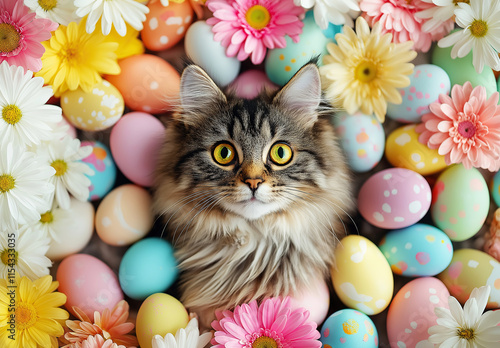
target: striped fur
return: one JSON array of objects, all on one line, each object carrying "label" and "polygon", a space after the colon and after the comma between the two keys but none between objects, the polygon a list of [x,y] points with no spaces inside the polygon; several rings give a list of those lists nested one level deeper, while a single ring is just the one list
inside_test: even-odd
[{"label": "striped fur", "polygon": [[[181,108],[167,129],[156,175],[155,194],[155,210],[164,218],[166,230],[175,248],[181,272],[181,300],[188,309],[199,314],[204,325],[208,327],[215,308],[231,308],[240,303],[269,296],[290,295],[302,290],[319,277],[326,277],[333,262],[332,252],[339,238],[344,232],[343,220],[352,203],[350,176],[330,123],[331,109],[321,101],[319,76],[316,65],[311,63],[302,68],[284,88],[277,92],[268,92],[253,100],[243,100],[222,92],[198,66],[190,66],[184,71],[181,82]],[[237,153],[236,165],[224,167],[215,163],[211,154],[214,145],[222,141],[233,143]],[[268,157],[270,146],[277,141],[286,141],[294,150],[291,163],[282,167],[273,164]],[[251,201],[252,191],[242,180],[249,177],[259,177],[263,180],[255,194],[256,200]]]}]

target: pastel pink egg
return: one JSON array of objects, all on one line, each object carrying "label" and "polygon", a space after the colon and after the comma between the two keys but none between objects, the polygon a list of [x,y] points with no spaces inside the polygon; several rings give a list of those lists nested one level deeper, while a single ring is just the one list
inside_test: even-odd
[{"label": "pastel pink egg", "polygon": [[319,278],[307,285],[307,288],[301,290],[296,295],[291,297],[291,303],[293,308],[306,308],[310,313],[309,319],[314,322],[319,326],[321,325],[326,318],[328,313],[330,302],[330,298],[329,289],[324,279]]},{"label": "pastel pink egg", "polygon": [[236,78],[230,86],[234,91],[236,95],[242,98],[248,99],[252,99],[256,97],[264,89],[275,90],[280,87],[270,81],[265,72],[258,70],[249,70],[242,73]]},{"label": "pastel pink egg", "polygon": [[387,318],[387,331],[389,343],[391,347],[420,348],[434,347],[428,340],[428,329],[436,324],[437,317],[433,310],[437,307],[449,308],[447,300],[450,295],[445,285],[439,279],[432,277],[423,277],[414,279],[402,287],[394,297],[389,307]]},{"label": "pastel pink egg", "polygon": [[58,291],[63,293],[67,296],[66,309],[75,315],[72,307],[77,306],[88,316],[93,318],[95,310],[101,312],[106,308],[111,309],[120,301],[124,299],[116,274],[102,261],[93,256],[85,254],[76,254],[66,257],[60,264],[57,271],[56,278],[59,283]]},{"label": "pastel pink egg", "polygon": [[390,168],[378,172],[374,174],[363,183],[358,195],[358,209],[362,216],[371,224],[378,227],[388,229],[395,229],[407,227],[419,221],[429,210],[432,196],[430,186],[423,176],[411,170],[402,168]]},{"label": "pastel pink egg", "polygon": [[117,166],[124,175],[135,184],[145,187],[150,187],[153,183],[153,175],[158,154],[163,143],[165,127],[157,118],[149,114],[141,112],[132,112],[123,116],[112,129],[110,136],[110,150]]}]

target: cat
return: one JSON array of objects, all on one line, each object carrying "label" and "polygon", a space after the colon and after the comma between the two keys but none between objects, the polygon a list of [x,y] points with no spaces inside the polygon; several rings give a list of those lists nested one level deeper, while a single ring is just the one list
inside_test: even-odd
[{"label": "cat", "polygon": [[199,314],[201,326],[209,327],[216,309],[231,309],[238,304],[268,297],[292,295],[312,284],[319,277],[327,277],[333,264],[333,250],[345,230],[344,221],[352,206],[351,175],[330,122],[333,110],[322,98],[319,70],[313,61],[302,67],[285,86],[277,91],[265,91],[253,100],[242,99],[220,89],[203,69],[196,65],[188,65],[183,71],[181,78],[179,111],[175,113],[166,129],[165,140],[159,156],[154,187],[154,211],[163,217],[181,271],[179,285],[180,299],[189,311]]}]

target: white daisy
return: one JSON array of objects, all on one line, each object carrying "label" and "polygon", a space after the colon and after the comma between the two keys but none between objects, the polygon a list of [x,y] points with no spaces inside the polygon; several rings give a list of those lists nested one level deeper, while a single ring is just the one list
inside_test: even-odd
[{"label": "white daisy", "polygon": [[49,269],[52,265],[51,260],[44,255],[49,248],[49,239],[41,234],[37,233],[26,225],[15,231],[11,230],[0,233],[0,278],[8,279],[9,269],[14,269],[21,277],[25,276],[32,280],[35,280],[41,277],[49,274]]},{"label": "white daisy", "polygon": [[489,298],[490,290],[490,286],[484,286],[479,288],[475,288],[466,302],[463,309],[457,300],[452,296],[448,298],[449,309],[441,307],[435,307],[435,313],[438,317],[436,325],[429,328],[427,333],[431,336],[427,339],[438,347],[489,348],[488,347],[498,346],[500,339],[500,326],[496,326],[500,321],[500,311],[489,311],[483,314],[485,308]]},{"label": "white daisy", "polygon": [[28,224],[40,219],[40,213],[46,211],[50,206],[50,202],[47,198],[54,192],[54,185],[48,182],[55,172],[53,168],[38,160],[34,153],[22,150],[9,143],[4,147],[1,148],[0,157],[0,230],[15,230],[19,224]]},{"label": "white daisy", "polygon": [[33,11],[35,11],[36,15],[41,18],[46,18],[51,20],[62,25],[66,26],[71,22],[77,22],[81,19],[75,14],[76,8],[73,3],[73,0],[24,0],[24,4],[29,7]]},{"label": "white daisy", "polygon": [[48,238],[52,241],[60,242],[60,238],[58,236],[58,231],[64,230],[64,227],[67,223],[70,215],[69,215],[68,211],[60,208],[54,208],[41,214],[41,219],[32,224],[32,229],[38,233]]},{"label": "white daisy", "polygon": [[62,113],[60,107],[53,105],[44,105],[53,94],[51,87],[47,86],[43,87],[44,79],[40,77],[33,77],[33,73],[29,70],[25,73],[23,67],[11,66],[4,60],[0,65],[0,109],[1,113],[0,118],[0,147],[4,148],[7,143],[12,143],[15,147],[24,148],[31,145],[39,143],[52,137],[52,132],[58,122],[62,121]]},{"label": "white daisy", "polygon": [[472,49],[473,59],[473,64],[477,72],[481,73],[485,64],[496,70],[500,70],[500,59],[498,53],[500,50],[500,8],[498,0],[491,0],[487,1],[472,1],[471,4],[463,3],[458,3],[459,9],[454,10],[456,23],[463,29],[455,32],[445,37],[438,42],[438,47],[448,47],[453,45],[451,52],[451,57],[453,58],[466,56]]},{"label": "white daisy", "polygon": [[295,5],[304,7],[305,9],[309,9],[313,8],[315,21],[322,30],[326,29],[330,23],[337,25],[346,25],[353,27],[354,22],[352,18],[357,16],[357,14],[360,10],[359,5],[359,0],[294,0]]},{"label": "white daisy", "polygon": [[64,138],[45,143],[38,147],[37,152],[38,156],[55,169],[54,175],[50,178],[50,182],[54,184],[55,188],[54,195],[54,201],[55,205],[63,209],[70,209],[70,193],[77,199],[83,201],[87,200],[89,193],[89,187],[91,183],[86,175],[93,175],[94,173],[87,164],[80,161],[91,154],[92,150],[92,146],[80,146],[80,140],[67,135]]},{"label": "white daisy", "polygon": [[422,25],[422,30],[426,32],[431,32],[439,28],[445,22],[451,19],[454,15],[454,11],[459,8],[457,0],[421,0],[424,2],[434,4],[435,6],[422,11],[416,13],[415,16],[424,19],[429,19]]},{"label": "white daisy", "polygon": [[132,26],[135,29],[139,31],[143,29],[143,23],[146,19],[146,14],[149,13],[149,8],[145,5],[133,0],[75,0],[73,4],[77,7],[76,14],[81,17],[88,15],[86,26],[86,31],[91,34],[94,30],[97,22],[102,16],[101,26],[103,35],[109,35],[113,24],[118,34],[122,37],[126,35],[127,29],[125,22]]},{"label": "white daisy", "polygon": [[197,319],[193,317],[189,322],[185,329],[184,328],[178,329],[174,337],[170,332],[164,337],[159,335],[155,335],[152,340],[152,348],[203,348],[209,342],[213,335],[209,332],[204,333],[200,337],[198,323]]}]

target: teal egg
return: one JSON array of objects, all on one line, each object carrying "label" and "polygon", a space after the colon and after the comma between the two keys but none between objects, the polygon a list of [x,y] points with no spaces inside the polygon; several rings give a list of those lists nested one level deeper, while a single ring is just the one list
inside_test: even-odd
[{"label": "teal egg", "polygon": [[499,208],[500,206],[500,170],[498,173],[497,171],[491,180],[490,190],[491,194],[491,195],[495,203]]},{"label": "teal egg", "polygon": [[393,273],[405,276],[433,276],[443,271],[450,263],[453,256],[453,248],[451,240],[444,232],[433,226],[418,223],[402,229],[389,231],[381,241],[379,247],[391,266]]},{"label": "teal egg", "polygon": [[88,200],[91,201],[102,199],[108,193],[109,193],[114,186],[117,174],[116,165],[111,155],[109,148],[99,141],[84,141],[80,144],[83,146],[92,146],[93,150],[91,154],[81,161],[85,163],[94,171],[94,175],[90,176],[86,176],[91,180],[91,185],[89,188],[89,195]]},{"label": "teal egg", "polygon": [[177,278],[178,274],[177,266],[177,262],[174,256],[174,250],[170,243],[160,238],[154,237],[150,237],[139,241],[132,245],[124,254],[119,267],[119,279],[120,285],[124,293],[131,298],[137,300],[142,300],[155,293],[163,292],[169,288]]},{"label": "teal egg", "polygon": [[285,85],[301,67],[312,59],[319,56],[319,62],[322,62],[322,56],[327,54],[326,44],[333,41],[327,38],[323,33],[322,29],[315,22],[311,11],[309,11],[303,21],[304,25],[299,42],[295,43],[290,37],[286,36],[286,47],[269,50],[265,60],[265,70],[267,75],[272,82],[280,86]]},{"label": "teal egg", "polygon": [[320,340],[323,348],[329,347],[330,348],[350,347],[363,348],[377,348],[379,339],[377,330],[372,320],[365,314],[353,309],[342,309],[332,314],[324,323],[322,327]]}]

